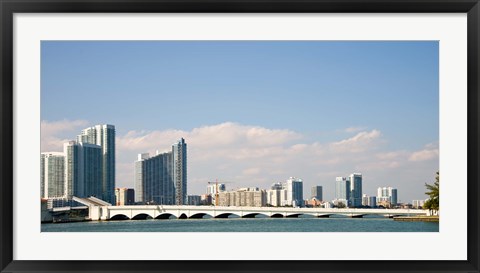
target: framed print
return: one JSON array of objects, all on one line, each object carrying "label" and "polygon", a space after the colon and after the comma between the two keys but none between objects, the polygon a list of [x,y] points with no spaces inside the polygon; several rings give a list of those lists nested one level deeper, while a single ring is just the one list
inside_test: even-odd
[{"label": "framed print", "polygon": [[375,270],[405,272],[478,272],[478,185],[474,174],[478,166],[478,1],[340,1],[335,3],[319,0],[305,2],[283,1],[153,1],[142,2],[126,1],[51,2],[41,1],[2,1],[2,59],[1,230],[1,272],[170,272],[221,271],[350,272]]}]

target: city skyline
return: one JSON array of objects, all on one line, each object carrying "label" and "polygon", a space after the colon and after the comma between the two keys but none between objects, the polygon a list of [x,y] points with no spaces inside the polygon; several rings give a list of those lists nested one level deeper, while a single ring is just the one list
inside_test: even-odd
[{"label": "city skyline", "polygon": [[[432,183],[438,164],[438,42],[42,42],[42,152],[61,151],[56,143],[68,139],[70,134],[91,124],[113,123],[117,126],[117,158],[116,187],[133,187],[133,162],[138,153],[151,152],[171,145],[172,140],[184,137],[189,143],[188,194],[204,193],[207,180],[233,181],[239,186],[268,188],[271,184],[292,176],[302,178],[305,188],[321,184],[327,201],[334,198],[335,177],[346,173],[363,172],[363,193],[373,195],[378,187],[390,184],[399,189],[399,201],[410,202],[414,199],[425,199],[424,182]],[[93,97],[87,101],[92,108],[104,107],[103,112],[85,112],[86,103],[62,104],[79,93]]]}]

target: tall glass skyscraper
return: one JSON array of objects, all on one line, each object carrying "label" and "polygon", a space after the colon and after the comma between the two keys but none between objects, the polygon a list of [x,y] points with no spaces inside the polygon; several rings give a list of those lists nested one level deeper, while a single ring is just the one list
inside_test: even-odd
[{"label": "tall glass skyscraper", "polygon": [[88,196],[102,197],[102,162],[102,148],[98,145],[79,142],[71,141],[64,144],[65,164],[65,194],[67,198],[71,198],[72,196],[81,197],[90,197]]},{"label": "tall glass skyscraper", "polygon": [[337,200],[343,201],[346,206],[349,206],[350,198],[350,181],[345,177],[336,177],[335,197],[336,201]]},{"label": "tall glass skyscraper", "polygon": [[41,153],[41,198],[59,198],[64,197],[65,193],[65,156],[63,153],[53,152],[47,152],[45,153]]},{"label": "tall glass skyscraper", "polygon": [[112,204],[115,204],[115,126],[106,124],[104,125],[96,125],[82,130],[81,134],[77,136],[77,143],[88,143],[98,145],[101,147],[102,157],[102,193],[100,197],[105,201]]},{"label": "tall glass skyscraper", "polygon": [[135,163],[135,201],[142,203],[171,205],[175,204],[175,195],[173,179],[172,156],[172,152],[167,152],[150,157],[148,153],[140,154],[138,155],[138,159]]},{"label": "tall glass skyscraper", "polygon": [[323,201],[323,190],[322,186],[313,186],[311,190],[311,198],[314,198],[318,200]]},{"label": "tall glass skyscraper", "polygon": [[173,163],[173,169],[174,173],[173,177],[175,190],[175,205],[188,205],[187,194],[187,145],[182,137],[180,140],[172,145]]},{"label": "tall glass skyscraper", "polygon": [[362,205],[362,174],[358,173],[354,173],[349,176],[350,186],[350,206],[354,207],[358,207]]},{"label": "tall glass skyscraper", "polygon": [[354,173],[347,177],[336,177],[336,188],[335,195],[337,200],[344,202],[346,206],[351,207],[357,207],[362,205],[362,174],[358,173]]},{"label": "tall glass skyscraper", "polygon": [[304,206],[303,193],[303,182],[300,178],[290,177],[286,182],[285,187],[283,188],[285,188],[287,192],[286,205],[290,205],[296,207],[300,207]]},{"label": "tall glass skyscraper", "polygon": [[172,151],[167,153],[157,154],[151,157],[148,153],[139,154],[135,166],[135,198],[136,202],[144,203],[188,205],[187,194],[187,148],[184,138],[172,145]]}]

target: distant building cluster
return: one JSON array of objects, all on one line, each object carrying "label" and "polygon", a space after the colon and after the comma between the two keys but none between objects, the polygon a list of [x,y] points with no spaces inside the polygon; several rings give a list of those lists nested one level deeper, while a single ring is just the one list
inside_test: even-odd
[{"label": "distant building cluster", "polygon": [[303,191],[303,182],[301,179],[294,177],[290,177],[286,182],[280,183],[274,183],[271,187],[266,193],[267,197],[266,201],[268,205],[276,207],[281,206],[302,207],[304,206]]},{"label": "distant building cluster", "polygon": [[397,190],[396,188],[388,187],[379,187],[377,190],[377,203],[379,206],[388,207],[388,208],[392,207],[396,207],[398,202],[397,197]]},{"label": "distant building cluster", "polygon": [[135,166],[135,198],[137,203],[142,204],[186,205],[190,203],[187,197],[187,145],[182,137],[179,141],[173,144],[170,152],[160,153],[157,151],[156,155],[151,156],[147,153],[139,154]]},{"label": "distant building cluster", "polygon": [[256,187],[252,187],[248,188],[241,188],[234,191],[224,191],[219,193],[219,206],[240,206],[261,207],[266,206],[267,202],[266,197],[266,191],[260,189]]},{"label": "distant building cluster", "polygon": [[336,177],[335,198],[334,203],[338,205],[342,204],[347,207],[360,207],[362,204],[362,174],[358,173],[354,173],[347,177]]},{"label": "distant building cluster", "polygon": [[98,125],[82,130],[75,140],[64,143],[63,152],[47,152],[41,153],[40,164],[41,173],[40,177],[41,193],[41,198],[48,199],[62,199],[71,200],[72,196],[83,197],[94,196],[102,199],[111,204],[115,204],[115,126],[106,124],[108,125]]}]

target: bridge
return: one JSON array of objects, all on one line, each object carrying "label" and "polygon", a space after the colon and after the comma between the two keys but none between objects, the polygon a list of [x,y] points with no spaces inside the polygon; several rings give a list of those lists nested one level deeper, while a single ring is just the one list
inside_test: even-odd
[{"label": "bridge", "polygon": [[227,218],[231,216],[245,218],[254,218],[257,216],[276,218],[285,218],[297,217],[304,215],[309,215],[315,217],[328,217],[337,215],[346,217],[359,218],[369,215],[375,215],[392,218],[396,216],[413,216],[428,215],[428,210],[414,209],[376,209],[354,208],[303,208],[281,207],[239,207],[231,206],[227,207],[215,206],[186,206],[164,205],[132,205],[128,206],[89,206],[89,218],[92,220],[126,220],[130,219],[134,220],[149,219],[168,219],[175,218],[179,219],[212,218]]}]

